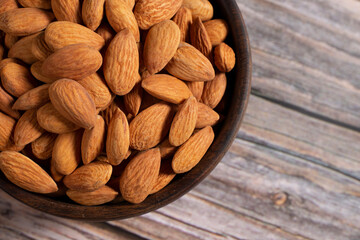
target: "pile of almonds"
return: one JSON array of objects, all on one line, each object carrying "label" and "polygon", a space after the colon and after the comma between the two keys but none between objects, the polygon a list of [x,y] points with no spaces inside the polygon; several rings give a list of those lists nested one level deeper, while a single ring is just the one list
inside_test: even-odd
[{"label": "pile of almonds", "polygon": [[150,194],[154,194],[169,184],[176,175],[190,171],[201,160],[214,140],[213,126],[219,122],[219,113],[214,110],[222,99],[226,89],[227,81],[225,73],[231,71],[235,64],[235,53],[224,41],[229,33],[225,20],[213,19],[213,7],[208,0],[22,0],[0,0],[0,72],[1,76],[0,97],[0,169],[11,182],[26,190],[58,197],[66,195],[75,202],[84,205],[100,205],[120,198],[132,203],[141,203]]}]

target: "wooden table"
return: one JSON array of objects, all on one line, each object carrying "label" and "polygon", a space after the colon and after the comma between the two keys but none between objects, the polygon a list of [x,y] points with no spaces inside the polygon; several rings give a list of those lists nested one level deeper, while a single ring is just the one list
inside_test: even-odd
[{"label": "wooden table", "polygon": [[244,122],[232,147],[223,160],[208,178],[187,195],[166,207],[140,217],[126,220],[102,223],[86,223],[62,219],[41,213],[21,204],[0,190],[0,239],[139,239],[143,238],[166,239],[305,239],[360,240],[360,47],[360,0],[237,0],[243,13],[251,39],[254,66],[252,95]]}]

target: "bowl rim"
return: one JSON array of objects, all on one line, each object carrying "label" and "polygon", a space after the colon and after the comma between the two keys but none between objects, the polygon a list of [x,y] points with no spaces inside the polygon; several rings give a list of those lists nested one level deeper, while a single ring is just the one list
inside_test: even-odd
[{"label": "bowl rim", "polygon": [[126,202],[121,204],[109,204],[97,206],[83,206],[72,203],[62,202],[43,195],[32,193],[22,189],[4,179],[0,178],[0,188],[19,201],[31,207],[46,213],[60,217],[88,221],[106,221],[122,219],[138,216],[158,209],[178,199],[182,196],[187,193],[203,180],[216,166],[221,160],[230,147],[238,132],[247,107],[248,101],[250,95],[251,85],[252,64],[250,43],[245,23],[241,13],[235,0],[226,1],[226,3],[222,3],[218,0],[217,3],[227,5],[221,9],[224,16],[231,16],[232,22],[229,26],[236,55],[235,87],[233,91],[237,97],[231,99],[231,105],[228,112],[229,117],[225,119],[223,125],[210,148],[199,165],[189,172],[185,174],[162,190],[155,194],[149,196],[143,203],[135,205]]}]

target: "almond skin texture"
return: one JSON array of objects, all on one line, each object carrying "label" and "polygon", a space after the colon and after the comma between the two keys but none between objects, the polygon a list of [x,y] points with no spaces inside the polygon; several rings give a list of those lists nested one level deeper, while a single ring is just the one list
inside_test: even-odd
[{"label": "almond skin texture", "polygon": [[31,192],[33,192],[45,194],[55,192],[58,190],[56,183],[53,180],[42,168],[30,159],[23,155],[17,152],[11,151],[5,151],[0,153],[0,168],[4,174],[11,182],[20,187]]},{"label": "almond skin texture", "polygon": [[33,55],[32,50],[32,46],[33,40],[41,33],[37,33],[32,35],[23,38],[16,42],[10,49],[8,53],[8,57],[11,58],[15,58],[19,59],[28,64],[32,64],[39,60]]},{"label": "almond skin texture", "polygon": [[192,46],[185,43],[181,43],[175,55],[166,67],[166,70],[171,74],[180,79],[187,81],[209,81],[215,78],[215,71],[210,61],[198,50]]},{"label": "almond skin texture", "polygon": [[215,79],[206,83],[205,84],[203,93],[202,98],[202,102],[212,108],[215,108],[219,103],[223,97],[226,89],[227,83],[226,75],[223,73],[217,73]]},{"label": "almond skin texture", "polygon": [[187,85],[190,90],[195,98],[199,101],[201,100],[201,98],[203,91],[204,86],[204,82],[186,82]]},{"label": "almond skin texture", "polygon": [[66,194],[70,199],[79,204],[87,206],[92,206],[101,205],[112,201],[117,197],[118,193],[118,192],[107,186],[103,186],[103,187],[95,191],[91,192],[82,192],[71,190],[67,190]]},{"label": "almond skin texture", "polygon": [[104,13],[104,6],[105,0],[96,0],[98,1],[90,0],[85,0],[83,1],[82,10],[82,18],[85,25],[90,29],[94,31],[100,26]]},{"label": "almond skin texture", "polygon": [[178,149],[173,158],[172,163],[172,167],[174,172],[178,174],[187,172],[197,165],[205,154],[212,143],[214,139],[214,133],[211,127],[206,127],[196,133],[185,143]]},{"label": "almond skin texture", "polygon": [[10,49],[19,39],[19,37],[18,36],[14,36],[10,34],[5,34],[4,43],[6,48]]},{"label": "almond skin texture", "polygon": [[142,87],[150,94],[155,97],[168,102],[176,104],[179,104],[190,97],[192,94],[191,92],[185,83],[178,79],[169,75],[163,74],[157,74],[159,75],[154,75],[144,79],[142,82]]},{"label": "almond skin texture", "polygon": [[110,179],[112,172],[112,167],[110,164],[103,162],[98,161],[85,165],[77,169],[71,174],[65,177],[63,181],[66,187],[70,188],[68,189],[84,192],[89,192],[94,191],[104,186]]},{"label": "almond skin texture", "polygon": [[137,43],[138,42],[140,41],[140,34],[138,24],[132,11],[132,10],[124,0],[106,0],[105,6],[106,14],[109,23],[116,32],[119,32],[125,29],[129,29],[130,31],[133,35]]},{"label": "almond skin texture", "polygon": [[18,1],[21,5],[22,6],[27,8],[31,7],[44,9],[48,10],[51,9],[51,0],[18,0]]},{"label": "almond skin texture", "polygon": [[80,23],[82,22],[81,13],[81,5],[80,0],[51,0],[51,5],[55,16],[58,21],[67,21],[76,23]]},{"label": "almond skin texture", "polygon": [[[45,31],[45,40],[51,50],[55,51],[69,45],[76,44],[84,44],[90,47],[94,48],[98,50],[102,48],[105,44],[105,40],[99,35],[86,27],[79,24],[65,21],[58,21],[50,24]],[[97,2],[96,0],[92,2]]]},{"label": "almond skin texture", "polygon": [[48,103],[42,107],[38,109],[37,114],[37,118],[39,125],[47,131],[50,132],[54,133],[61,134],[72,132],[80,128],[80,127],[63,117],[54,107],[52,103]]},{"label": "almond skin texture", "polygon": [[25,36],[33,34],[45,29],[54,18],[54,15],[50,12],[46,11],[36,8],[17,8],[0,14],[0,30],[12,35],[17,36]]},{"label": "almond skin texture", "polygon": [[102,151],[104,147],[105,139],[105,123],[104,119],[100,116],[98,114],[95,124],[94,128],[93,128],[89,130],[85,130],[82,139],[81,147],[82,159],[84,164],[87,164],[93,161]]},{"label": "almond skin texture", "polygon": [[138,113],[140,109],[142,101],[143,93],[143,88],[141,87],[141,83],[137,83],[132,90],[132,91],[124,96],[124,104],[127,111],[135,117]]},{"label": "almond skin texture", "polygon": [[162,70],[172,58],[175,54],[180,42],[181,33],[179,27],[173,21],[169,20],[165,20],[153,26],[148,33],[146,39],[143,52],[144,56],[144,63],[146,67],[150,74],[155,74]]},{"label": "almond skin texture", "polygon": [[50,164],[50,170],[51,176],[55,182],[61,182],[64,177],[64,175],[59,173],[59,171],[58,173],[55,167],[55,164],[53,159],[51,159]]},{"label": "almond skin texture", "polygon": [[129,163],[126,167],[120,179],[120,190],[123,197],[128,202],[137,204],[142,202],[151,192],[158,177],[160,168],[161,158],[159,148],[154,148],[140,153],[135,156]]},{"label": "almond skin texture", "polygon": [[7,58],[0,61],[0,75],[2,71],[2,70],[7,64],[12,63],[23,64],[20,61],[14,58]]},{"label": "almond skin texture", "polygon": [[1,14],[8,11],[13,9],[17,9],[18,8],[17,1],[15,0],[0,0],[0,14]]},{"label": "almond skin texture", "polygon": [[204,25],[205,27],[213,47],[218,45],[223,42],[224,42],[228,34],[229,30],[228,31],[228,26],[225,20],[221,19],[214,19],[204,23]]},{"label": "almond skin texture", "polygon": [[196,128],[203,128],[207,126],[212,126],[216,124],[219,121],[220,117],[218,113],[208,106],[202,103],[198,103],[198,114],[196,124]]},{"label": "almond skin texture", "polygon": [[42,66],[43,62],[39,61],[32,64],[30,70],[33,76],[38,80],[45,83],[52,83],[56,80],[58,80],[55,78],[51,78],[43,75],[41,71]]},{"label": "almond skin texture", "polygon": [[213,16],[213,11],[214,13],[213,7],[209,1],[207,0],[184,0],[183,2],[183,6],[188,8],[191,10],[193,17],[193,18],[200,17],[202,21],[206,21],[211,19]]},{"label": "almond skin texture", "polygon": [[146,109],[140,113],[134,118],[130,124],[130,147],[137,150],[146,150],[153,147],[157,145],[161,142],[168,132],[170,128],[171,123],[173,116],[173,112],[171,106],[165,103],[158,103]]},{"label": "almond skin texture", "polygon": [[19,97],[13,106],[13,109],[22,110],[28,110],[40,107],[50,101],[49,96],[49,92],[48,90],[50,86],[50,84],[45,84],[38,87],[32,89],[27,92]]},{"label": "almond skin texture", "polygon": [[124,29],[116,35],[110,44],[106,52],[103,68],[105,79],[112,92],[118,95],[124,95],[130,92],[138,80],[139,60],[139,54],[136,42],[134,37],[128,29]]},{"label": "almond skin texture", "polygon": [[212,50],[212,45],[209,37],[200,17],[196,17],[193,22],[190,28],[190,34],[191,44],[202,53],[207,57],[209,58]]},{"label": "almond skin texture", "polygon": [[15,128],[14,133],[14,139],[15,145],[20,146],[24,146],[32,142],[41,136],[45,131],[43,128],[41,128],[37,121],[37,109],[32,109],[25,112],[18,121]]},{"label": "almond skin texture", "polygon": [[170,19],[174,16],[181,6],[183,1],[181,0],[169,0],[165,1],[161,0],[140,0],[135,4],[134,14],[139,26],[142,30],[146,30],[156,24],[166,20]]},{"label": "almond skin texture", "polygon": [[13,97],[8,94],[1,86],[0,88],[0,110],[10,116],[16,119],[17,119],[20,117],[20,113],[12,108],[15,101]]},{"label": "almond skin texture", "polygon": [[53,78],[70,78],[76,80],[80,80],[94,73],[101,67],[102,63],[102,57],[100,53],[96,50],[84,44],[76,44],[67,46],[57,51],[53,54],[48,57],[43,63],[41,70],[42,74],[48,77]]},{"label": "almond skin texture", "polygon": [[189,139],[193,132],[195,128],[197,117],[198,107],[197,100],[192,96],[182,104],[179,109],[174,118],[170,129],[169,136],[169,141],[171,145],[176,146],[180,146]]},{"label": "almond skin texture", "polygon": [[192,23],[192,15],[191,10],[185,7],[181,7],[176,14],[173,19],[173,20],[178,26],[180,30],[181,34],[181,42],[189,42],[190,38],[190,32],[189,34],[190,27]]},{"label": "almond skin texture", "polygon": [[37,157],[38,159],[45,160],[51,158],[54,144],[57,136],[56,134],[50,133],[46,132],[48,133],[45,133],[31,144],[32,152],[36,158]]},{"label": "almond skin texture", "polygon": [[0,151],[2,151],[6,150],[9,145],[11,145],[12,141],[11,140],[11,136],[16,123],[16,121],[12,118],[0,112]]},{"label": "almond skin texture", "polygon": [[106,145],[106,150],[109,162],[113,165],[119,165],[126,157],[129,147],[130,136],[129,129],[129,125],[125,115],[120,109],[116,109],[116,110],[110,121],[108,128],[108,131]]},{"label": "almond skin texture", "polygon": [[219,44],[214,50],[214,60],[215,64],[220,71],[223,72],[229,72],[234,68],[236,61],[235,53],[231,47],[224,43]]},{"label": "almond skin texture", "polygon": [[70,133],[64,134],[59,135],[56,140],[53,149],[52,157],[55,168],[57,172],[64,175],[68,175],[72,173],[77,167],[81,161],[81,146],[82,130],[78,130],[78,131]]},{"label": "almond skin texture", "polygon": [[54,52],[50,49],[45,41],[45,34],[46,33],[42,32],[41,33],[37,35],[37,37],[33,40],[31,48],[32,53],[39,61],[43,61]]},{"label": "almond skin texture", "polygon": [[159,174],[159,175],[156,181],[155,182],[154,186],[150,193],[151,194],[153,194],[159,191],[165,187],[173,180],[176,175],[172,169],[171,162],[170,160],[165,160],[161,162],[161,164]]},{"label": "almond skin texture", "polygon": [[159,147],[162,159],[168,159],[168,158],[173,156],[178,148],[172,145],[171,145],[168,138],[167,138],[162,142],[160,143],[158,147]]},{"label": "almond skin texture", "polygon": [[109,44],[116,34],[116,33],[108,23],[104,22],[103,22],[96,31],[96,33],[102,37],[105,41],[105,45],[108,46]]},{"label": "almond skin texture", "polygon": [[14,63],[9,63],[2,69],[1,74],[1,81],[4,88],[7,92],[16,97],[19,97],[27,92],[32,89],[36,87],[36,84],[34,79],[31,75],[31,74],[27,68],[21,65]]},{"label": "almond skin texture", "polygon": [[55,108],[62,115],[67,119],[79,126],[86,129],[90,129],[95,126],[96,118],[96,109],[95,104],[93,100],[84,87],[81,86],[78,82],[68,79],[60,79],[52,84],[49,90],[49,94],[51,101]]}]

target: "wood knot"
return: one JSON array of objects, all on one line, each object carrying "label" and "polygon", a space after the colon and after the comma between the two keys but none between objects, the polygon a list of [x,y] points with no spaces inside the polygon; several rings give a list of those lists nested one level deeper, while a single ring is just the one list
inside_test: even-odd
[{"label": "wood knot", "polygon": [[286,202],[288,198],[288,194],[284,192],[280,192],[275,194],[274,194],[272,198],[273,201],[275,205],[280,206],[284,205]]}]

